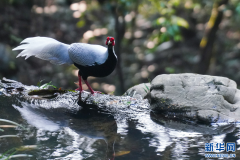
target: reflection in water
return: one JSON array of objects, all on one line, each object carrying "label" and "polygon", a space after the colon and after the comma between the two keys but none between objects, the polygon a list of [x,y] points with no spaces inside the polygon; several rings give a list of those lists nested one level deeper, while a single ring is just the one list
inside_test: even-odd
[{"label": "reflection in water", "polygon": [[[177,158],[177,159],[181,158],[200,159],[204,157],[205,151],[205,143],[214,142],[222,143],[223,142],[230,142],[223,138],[228,137],[229,133],[231,134],[236,128],[236,124],[218,124],[221,126],[215,127],[207,125],[199,124],[192,121],[182,120],[177,119],[179,118],[174,117],[170,118],[166,118],[164,114],[162,114],[151,112],[150,116],[153,121],[159,124],[163,127],[164,132],[168,135],[164,135],[165,139],[168,137],[168,147],[164,148],[163,153],[169,150],[173,153],[173,157]],[[159,141],[164,139],[163,137],[160,138],[161,133],[155,136],[156,139],[158,136],[159,138]],[[161,150],[161,148],[158,149]]]},{"label": "reflection in water", "polygon": [[[107,148],[106,153],[106,159],[113,159],[114,151],[114,143],[117,138],[117,126],[113,116],[93,109],[87,109],[88,105],[86,103],[84,109],[79,110],[77,114],[68,113],[64,112],[59,112],[58,110],[41,108],[23,102],[21,106],[22,107],[14,105],[14,108],[18,110],[21,114],[24,119],[27,120],[27,123],[37,128],[36,132],[38,141],[45,141],[50,140],[52,136],[56,138],[58,143],[57,148],[51,155],[51,157],[61,157],[68,154],[65,158],[78,158],[82,159],[85,158],[80,155],[84,151],[92,153],[96,150],[92,148],[97,139],[103,139],[106,143],[105,148]],[[62,147],[67,144],[69,146]],[[74,152],[70,155],[69,152]]]},{"label": "reflection in water", "polygon": [[[27,145],[37,145],[39,149],[25,152],[19,151],[19,154],[23,153],[33,155],[32,159],[65,160],[96,160],[100,159],[131,160],[136,160],[140,159],[147,160],[170,159],[204,159],[205,149],[205,143],[210,142],[236,142],[239,149],[239,137],[240,133],[238,124],[200,124],[192,120],[184,119],[184,117],[165,117],[165,115],[152,112],[149,108],[149,104],[144,100],[139,97],[121,97],[105,95],[99,95],[87,98],[83,93],[82,101],[77,102],[78,98],[78,94],[70,92],[50,99],[35,97],[30,97],[25,94],[18,94],[10,90],[6,92],[0,90],[0,118],[11,120],[23,125],[27,130],[20,128],[4,128],[4,132],[0,132],[0,136],[5,135],[17,135],[17,137],[0,138],[0,153],[3,153],[12,148]],[[240,157],[238,151],[236,151],[237,157]],[[98,104],[99,108],[92,104]],[[1,122],[0,125],[7,125]]]},{"label": "reflection in water", "polygon": [[189,120],[188,119],[181,116],[180,117],[182,119],[179,119],[179,117],[168,117],[167,118],[165,114],[151,112],[150,114],[151,118],[153,121],[162,125],[165,127],[186,132],[192,132],[211,135],[217,135],[231,132],[236,128],[236,124],[234,123],[220,123],[214,126],[214,124],[205,124],[197,123],[197,121]]}]

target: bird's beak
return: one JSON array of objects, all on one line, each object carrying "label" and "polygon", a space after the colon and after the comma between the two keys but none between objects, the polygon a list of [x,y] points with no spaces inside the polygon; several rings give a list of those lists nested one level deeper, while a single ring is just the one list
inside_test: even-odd
[{"label": "bird's beak", "polygon": [[108,45],[112,43],[109,39],[108,44]]}]

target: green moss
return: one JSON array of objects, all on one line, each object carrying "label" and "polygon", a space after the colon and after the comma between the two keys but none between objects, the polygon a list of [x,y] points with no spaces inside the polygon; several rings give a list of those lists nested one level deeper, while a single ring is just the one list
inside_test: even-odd
[{"label": "green moss", "polygon": [[64,93],[68,92],[68,90],[64,90],[52,89],[41,89],[37,90],[32,90],[27,94],[30,95],[50,95],[48,94],[52,95],[56,93],[64,94]]}]

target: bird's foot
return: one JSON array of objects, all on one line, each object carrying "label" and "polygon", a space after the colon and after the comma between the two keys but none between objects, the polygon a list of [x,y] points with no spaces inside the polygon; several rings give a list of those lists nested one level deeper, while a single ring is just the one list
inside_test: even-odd
[{"label": "bird's foot", "polygon": [[75,91],[79,91],[82,92],[83,91],[80,87],[76,89],[75,90]]},{"label": "bird's foot", "polygon": [[92,95],[99,94],[105,94],[99,91],[92,91],[91,93]]},{"label": "bird's foot", "polygon": [[[90,91],[92,95],[97,94],[105,94],[99,91],[90,90]],[[80,88],[76,88],[78,89],[75,89],[75,91],[79,91],[80,93],[80,95],[85,91]]]},{"label": "bird's foot", "polygon": [[76,89],[75,90],[75,91],[79,91],[79,98],[81,101],[82,93],[85,91],[81,88],[78,88]]}]

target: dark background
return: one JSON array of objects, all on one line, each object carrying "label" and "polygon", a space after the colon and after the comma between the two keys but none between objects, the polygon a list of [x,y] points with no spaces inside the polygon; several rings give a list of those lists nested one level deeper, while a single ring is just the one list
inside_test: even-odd
[{"label": "dark background", "polygon": [[74,83],[77,79],[77,68],[73,66],[61,65],[63,66],[57,66],[45,61],[32,57],[26,61],[22,58],[15,59],[17,52],[12,52],[11,49],[17,46],[24,38],[38,36],[42,36],[51,37],[68,44],[79,42],[104,45],[107,36],[114,36],[116,41],[115,50],[120,62],[114,72],[109,76],[105,78],[98,78],[90,77],[89,80],[94,89],[109,93],[114,92],[115,95],[123,94],[128,88],[139,83],[151,81],[156,75],[174,73],[195,73],[224,76],[234,80],[240,85],[240,75],[239,71],[240,65],[240,26],[240,1],[236,0],[135,0],[86,0],[88,1],[66,0],[0,0],[0,78],[4,77],[17,80],[25,84],[32,85],[37,85],[38,81],[45,80],[41,83],[47,83],[51,81],[54,86],[61,87],[67,89],[74,89],[78,87]]}]

